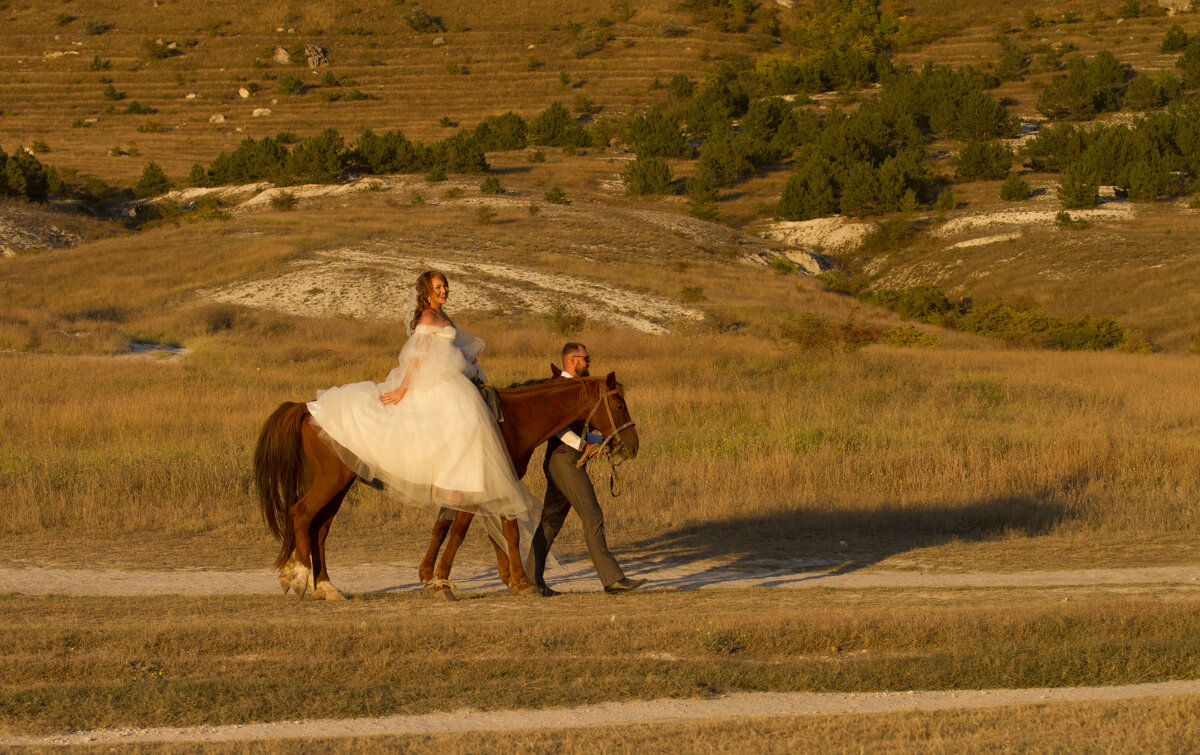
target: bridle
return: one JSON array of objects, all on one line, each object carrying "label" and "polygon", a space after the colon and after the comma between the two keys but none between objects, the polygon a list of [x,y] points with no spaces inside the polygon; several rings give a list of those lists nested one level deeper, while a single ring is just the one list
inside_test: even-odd
[{"label": "bridle", "polygon": [[602,392],[584,422],[582,438],[586,438],[594,417],[603,405],[609,421],[609,426],[615,428],[606,435],[597,452],[591,457],[581,457],[577,463],[577,467],[582,467],[592,458],[599,456],[604,456],[610,464],[610,495],[618,498],[617,486],[620,480],[615,468],[625,460],[623,456],[619,461],[614,460],[613,453],[622,447],[619,434],[626,429],[637,425],[631,420],[619,426],[616,423],[609,397],[620,394],[620,388],[613,388]]}]

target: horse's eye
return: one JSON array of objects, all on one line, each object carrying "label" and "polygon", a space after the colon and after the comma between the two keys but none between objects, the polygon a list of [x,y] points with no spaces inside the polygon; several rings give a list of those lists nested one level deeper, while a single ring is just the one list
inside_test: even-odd
[{"label": "horse's eye", "polygon": [[624,411],[626,408],[624,404],[622,404],[618,403],[616,408],[620,411]]}]

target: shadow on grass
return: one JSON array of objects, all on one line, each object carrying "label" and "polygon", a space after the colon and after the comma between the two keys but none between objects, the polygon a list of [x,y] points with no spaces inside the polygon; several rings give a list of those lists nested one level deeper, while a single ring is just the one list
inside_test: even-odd
[{"label": "shadow on grass", "polygon": [[[1082,483],[1080,476],[1071,476],[1052,486],[1016,495],[991,498],[965,505],[933,504],[878,508],[870,511],[783,512],[691,524],[661,535],[628,544],[627,552],[637,554],[637,564],[631,563],[632,571],[653,570],[656,564],[716,560],[713,570],[727,580],[730,571],[744,570],[758,572],[777,570],[794,582],[797,571],[820,570],[813,578],[847,573],[865,568],[895,555],[953,542],[972,543],[1017,536],[1035,536],[1049,533],[1073,514],[1061,503],[1066,492]],[[695,586],[705,581],[702,573],[683,577],[678,587]]]}]

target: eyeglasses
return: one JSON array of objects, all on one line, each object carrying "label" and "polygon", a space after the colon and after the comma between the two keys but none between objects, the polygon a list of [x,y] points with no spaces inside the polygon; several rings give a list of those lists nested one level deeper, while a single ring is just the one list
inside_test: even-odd
[{"label": "eyeglasses", "polygon": [[590,356],[582,355],[572,355],[571,359],[579,359],[587,363],[591,362]]}]

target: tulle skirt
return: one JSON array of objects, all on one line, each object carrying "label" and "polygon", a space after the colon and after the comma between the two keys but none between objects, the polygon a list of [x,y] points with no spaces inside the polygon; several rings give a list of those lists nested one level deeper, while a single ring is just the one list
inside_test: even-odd
[{"label": "tulle skirt", "polygon": [[541,506],[517,478],[497,426],[474,385],[460,373],[435,382],[420,383],[411,388],[399,404],[383,404],[380,394],[394,386],[392,379],[380,385],[369,381],[349,384],[319,392],[316,400],[307,404],[318,433],[359,476],[379,486],[400,502],[436,512],[441,507],[519,519],[525,524],[538,518]]}]

